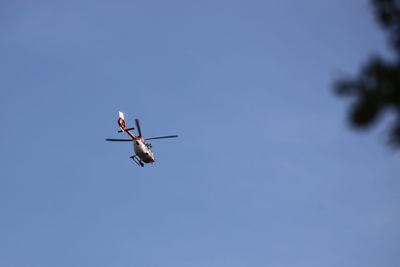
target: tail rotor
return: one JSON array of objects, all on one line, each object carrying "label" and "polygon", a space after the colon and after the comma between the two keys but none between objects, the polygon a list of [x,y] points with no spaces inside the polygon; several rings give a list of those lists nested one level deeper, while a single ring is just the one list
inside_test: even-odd
[{"label": "tail rotor", "polygon": [[118,125],[119,125],[121,130],[118,132],[125,132],[127,130],[126,125],[125,119],[124,118],[124,114],[121,112],[119,112],[118,121],[117,119]]}]

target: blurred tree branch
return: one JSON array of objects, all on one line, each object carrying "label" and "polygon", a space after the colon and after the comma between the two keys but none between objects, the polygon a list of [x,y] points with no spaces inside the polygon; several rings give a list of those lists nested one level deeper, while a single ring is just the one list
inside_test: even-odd
[{"label": "blurred tree branch", "polygon": [[396,148],[400,148],[400,0],[371,0],[374,6],[376,17],[383,28],[388,34],[390,43],[395,53],[395,59],[391,61],[386,60],[379,56],[373,56],[361,70],[357,77],[353,79],[344,79],[335,82],[335,92],[341,96],[350,96],[357,99],[350,109],[349,116],[352,125],[359,128],[366,128],[373,125],[380,117],[384,111],[389,110],[395,112],[395,119],[391,126],[389,140]]}]

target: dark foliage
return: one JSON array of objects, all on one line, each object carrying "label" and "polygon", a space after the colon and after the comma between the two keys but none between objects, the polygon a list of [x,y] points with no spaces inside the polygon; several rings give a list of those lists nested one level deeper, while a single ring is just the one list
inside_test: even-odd
[{"label": "dark foliage", "polygon": [[392,144],[400,148],[400,0],[372,0],[377,19],[388,34],[390,43],[396,55],[394,60],[390,61],[377,56],[372,57],[361,70],[358,76],[354,79],[341,80],[336,82],[335,89],[336,93],[342,96],[351,96],[357,99],[351,108],[349,115],[352,125],[359,128],[367,128],[372,125],[380,118],[384,111],[389,111],[394,112],[395,118],[391,130],[389,139]]}]

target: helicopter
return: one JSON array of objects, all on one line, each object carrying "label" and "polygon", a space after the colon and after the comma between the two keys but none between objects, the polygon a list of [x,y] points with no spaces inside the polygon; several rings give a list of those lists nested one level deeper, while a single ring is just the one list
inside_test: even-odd
[{"label": "helicopter", "polygon": [[106,141],[119,142],[132,142],[133,144],[134,155],[130,157],[138,166],[144,167],[144,164],[153,163],[155,162],[154,154],[151,150],[152,146],[148,141],[149,140],[171,138],[175,138],[179,135],[174,135],[162,136],[147,138],[143,138],[139,121],[139,119],[135,119],[136,128],[138,130],[138,135],[135,135],[130,132],[135,129],[135,128],[131,127],[132,128],[127,128],[123,112],[119,112],[117,123],[118,123],[120,129],[118,133],[126,132],[129,135],[130,139],[117,139],[107,138]]}]

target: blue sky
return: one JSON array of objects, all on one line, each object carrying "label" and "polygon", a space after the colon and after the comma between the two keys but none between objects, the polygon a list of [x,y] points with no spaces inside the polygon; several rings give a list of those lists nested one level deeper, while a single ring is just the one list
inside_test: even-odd
[{"label": "blue sky", "polygon": [[[399,245],[400,201],[399,154],[385,145],[386,129],[384,123],[366,134],[350,130],[345,119],[349,101],[337,98],[332,92],[332,83],[339,75],[354,75],[372,53],[388,53],[384,35],[376,24],[368,1],[330,1],[326,0],[282,1],[173,1],[1,1],[0,6],[0,115],[2,127],[0,134],[0,266],[230,266],[398,266],[400,262]],[[128,125],[132,125],[136,117],[141,119],[143,133],[147,136],[179,134],[179,139],[153,141],[156,164],[139,169],[129,158],[133,150],[129,144],[105,143],[104,138],[118,137],[116,119],[118,110],[125,112]]]}]

